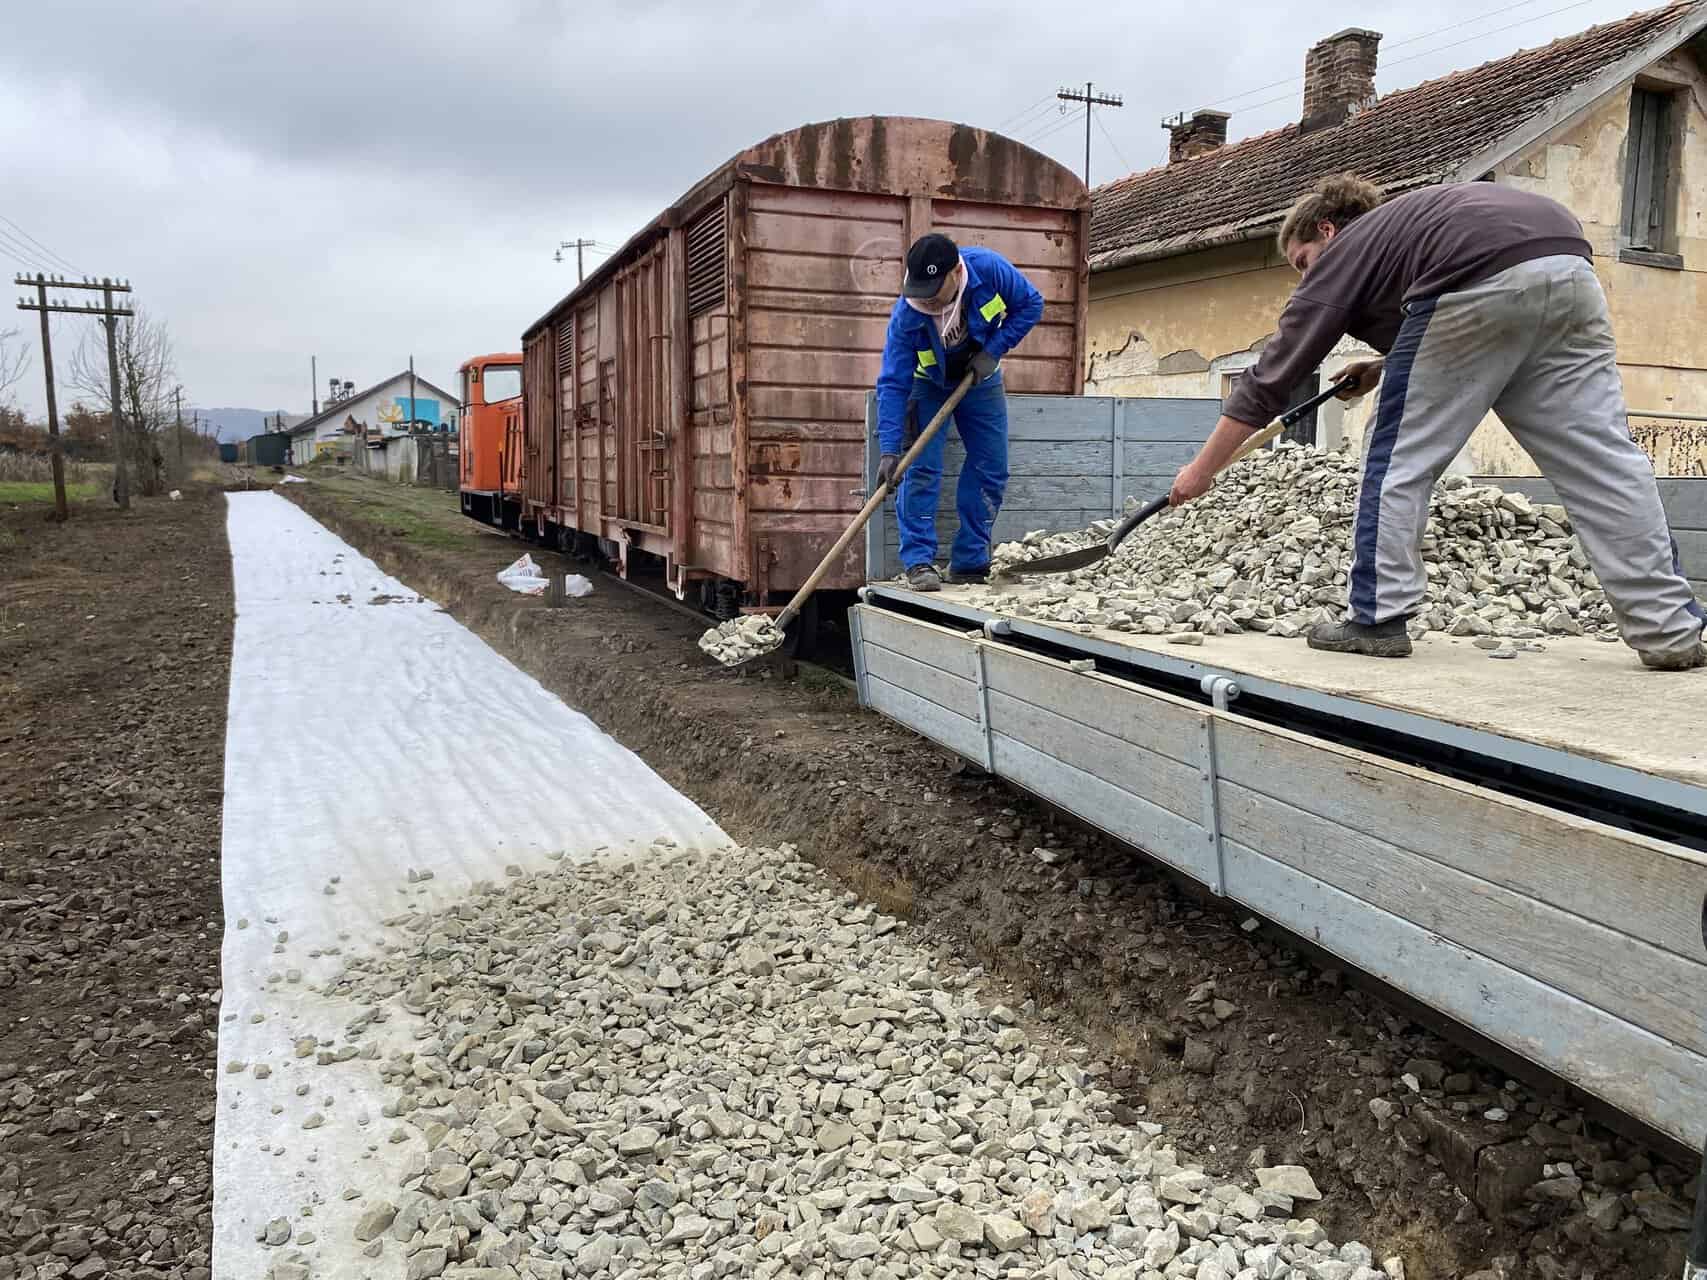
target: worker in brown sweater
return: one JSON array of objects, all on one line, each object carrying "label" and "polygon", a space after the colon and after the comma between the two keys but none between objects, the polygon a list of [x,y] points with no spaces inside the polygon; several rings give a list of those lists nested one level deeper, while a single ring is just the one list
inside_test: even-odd
[{"label": "worker in brown sweater", "polygon": [[1326,178],[1292,207],[1279,232],[1279,248],[1302,277],[1258,362],[1227,397],[1215,432],[1172,484],[1175,506],[1202,495],[1242,441],[1285,408],[1290,390],[1313,372],[1346,333],[1386,355],[1348,367],[1358,382],[1341,396],[1352,399],[1381,384],[1375,417],[1368,432],[1354,527],[1346,620],[1314,626],[1307,639],[1317,649],[1396,658],[1412,652],[1406,623],[1421,605],[1427,588],[1421,548],[1432,486],[1492,409],[1554,485],[1618,621],[1623,637],[1650,667],[1677,671],[1707,665],[1702,632],[1707,617],[1682,574],[1650,461],[1630,435],[1605,296],[1591,264],[1592,252],[1574,215],[1552,199],[1483,181],[1421,189],[1384,202],[1379,189],[1349,174]]}]

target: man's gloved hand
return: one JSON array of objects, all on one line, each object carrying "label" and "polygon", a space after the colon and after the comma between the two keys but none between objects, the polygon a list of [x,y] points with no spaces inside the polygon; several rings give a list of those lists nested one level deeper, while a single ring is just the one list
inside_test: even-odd
[{"label": "man's gloved hand", "polygon": [[1384,366],[1384,358],[1351,362],[1341,372],[1337,381],[1342,383],[1354,378],[1356,383],[1337,392],[1336,399],[1349,402],[1360,398],[1375,387],[1381,378]]},{"label": "man's gloved hand", "polygon": [[880,486],[892,483],[900,457],[900,455],[893,453],[883,453],[880,458],[876,474],[877,481]]},{"label": "man's gloved hand", "polygon": [[991,376],[997,370],[999,363],[997,358],[981,348],[972,353],[968,366],[975,376],[975,381],[981,382]]}]

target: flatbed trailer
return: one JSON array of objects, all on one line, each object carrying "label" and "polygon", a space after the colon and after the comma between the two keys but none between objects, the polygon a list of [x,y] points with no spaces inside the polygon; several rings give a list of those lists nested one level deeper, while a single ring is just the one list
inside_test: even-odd
[{"label": "flatbed trailer", "polygon": [[1297,641],[1256,634],[1205,637],[1200,648],[1168,644],[1164,638],[1008,616],[1002,611],[1032,589],[1018,584],[996,600],[954,587],[930,596],[874,584],[849,614],[860,702],[1241,905],[1663,1134],[1699,1150],[1707,1131],[1707,733],[1707,675],[1647,673],[1625,646],[1577,638],[1546,641],[1546,651],[1495,662],[1468,641],[1430,635],[1405,663],[1319,654]]}]

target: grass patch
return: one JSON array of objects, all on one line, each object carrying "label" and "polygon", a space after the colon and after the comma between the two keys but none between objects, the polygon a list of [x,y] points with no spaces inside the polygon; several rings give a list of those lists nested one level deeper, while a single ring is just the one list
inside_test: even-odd
[{"label": "grass patch", "polygon": [[452,550],[465,549],[471,545],[471,536],[460,531],[446,529],[436,523],[421,518],[411,513],[394,509],[382,509],[363,513],[365,518],[391,535],[422,546]]},{"label": "grass patch", "polygon": [[[13,481],[0,481],[0,503],[17,504],[40,502],[51,503],[54,499],[54,490],[51,482]],[[92,483],[66,484],[67,500],[81,500],[97,496],[100,487]]]}]

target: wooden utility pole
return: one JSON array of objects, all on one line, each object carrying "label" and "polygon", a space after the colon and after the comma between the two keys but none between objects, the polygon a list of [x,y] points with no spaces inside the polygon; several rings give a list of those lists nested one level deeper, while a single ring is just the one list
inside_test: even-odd
[{"label": "wooden utility pole", "polygon": [[569,242],[560,242],[559,248],[554,257],[556,261],[562,262],[562,249],[574,248],[576,254],[577,274],[577,284],[582,283],[584,279],[584,248],[595,247],[595,241],[588,239],[579,238]]},{"label": "wooden utility pole", "polygon": [[1059,99],[1069,102],[1082,102],[1085,106],[1085,146],[1084,181],[1087,188],[1091,185],[1090,170],[1092,113],[1096,105],[1120,107],[1124,104],[1119,96],[1105,94],[1096,96],[1091,82],[1087,82],[1083,92],[1063,89],[1056,95]]},{"label": "wooden utility pole", "polygon": [[182,387],[180,385],[174,388],[175,426],[177,445],[179,480],[181,484],[184,479],[184,455],[183,451],[184,431],[181,412],[181,395]]},{"label": "wooden utility pole", "polygon": [[[45,349],[48,313],[78,314],[101,317],[107,330],[114,467],[114,500],[122,510],[130,507],[128,473],[125,456],[116,343],[116,326],[118,318],[134,316],[134,309],[114,304],[113,294],[132,292],[128,283],[105,278],[71,281],[38,273],[35,277],[15,276],[15,284],[37,288],[38,301],[19,300],[19,310],[42,312]],[[102,293],[102,304],[86,303],[80,306],[64,301],[48,301],[47,288],[98,291]],[[55,451],[56,514],[63,500],[62,466]],[[50,421],[54,411],[50,367],[49,374]]]},{"label": "wooden utility pole", "polygon": [[[37,292],[37,308],[40,312],[41,335],[46,393],[47,416],[50,442],[50,454],[55,506],[54,518],[57,523],[68,520],[68,506],[65,488],[63,450],[57,414],[56,392],[52,360],[49,313],[47,305],[47,280],[38,274],[34,281]],[[31,283],[25,276],[16,278],[19,284]]]}]

